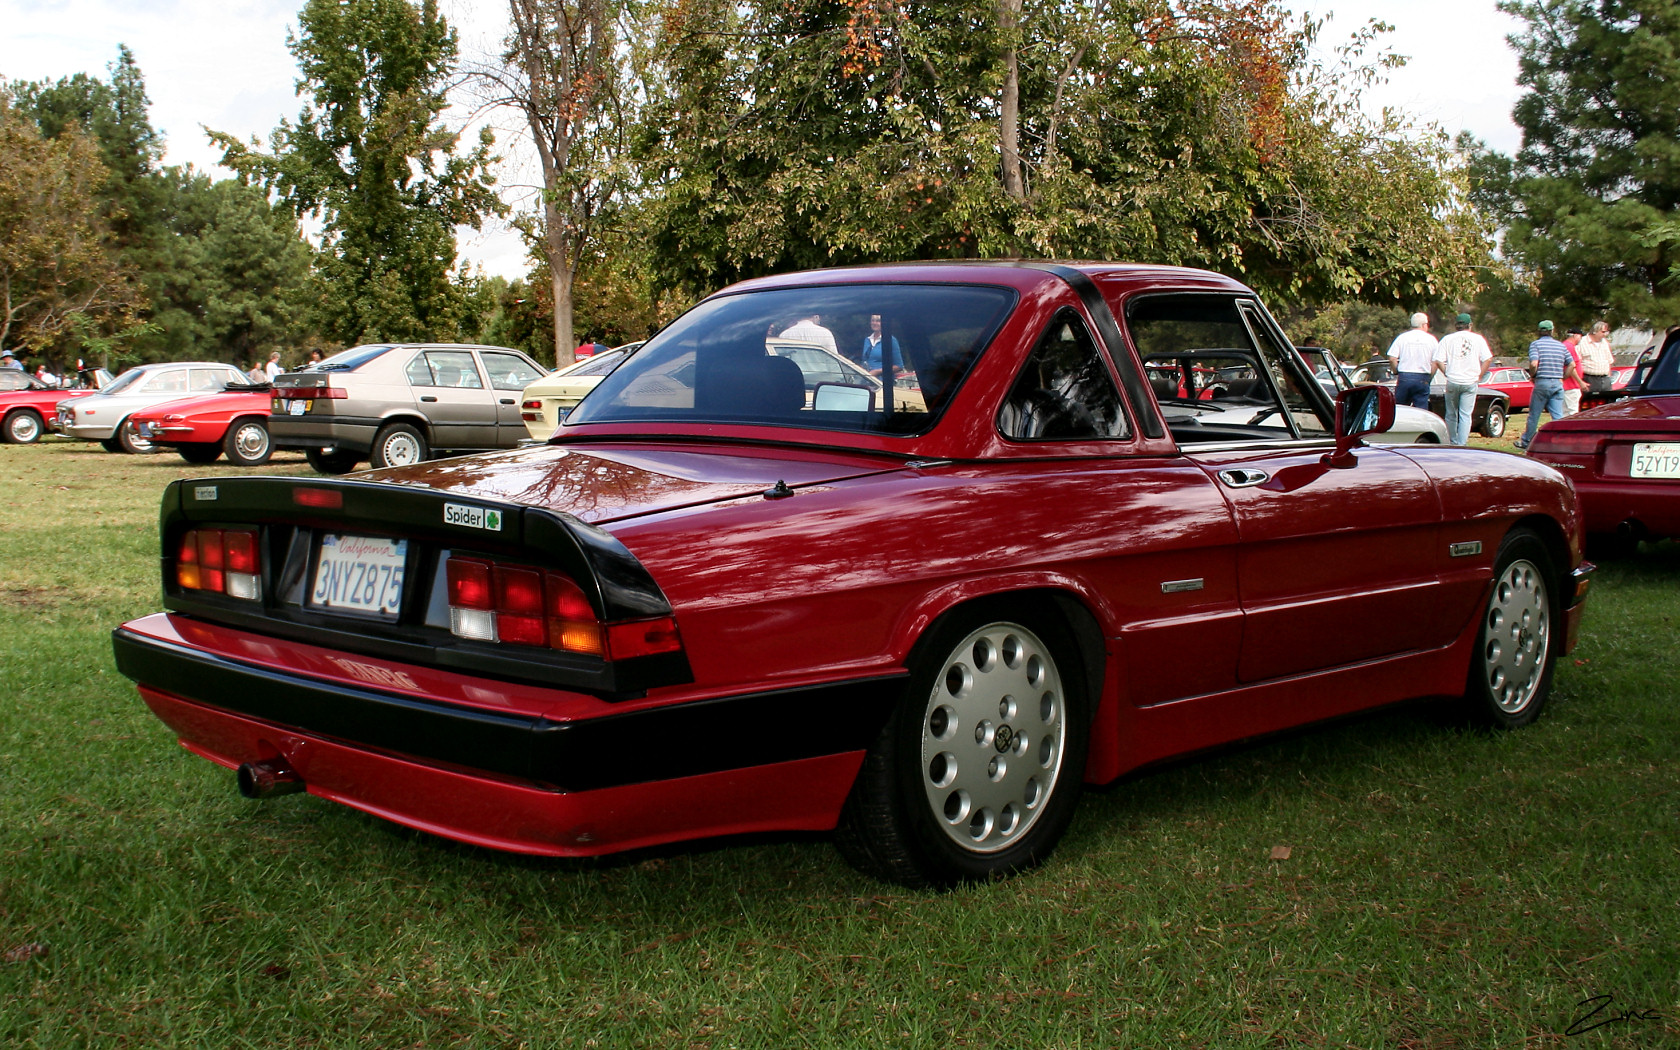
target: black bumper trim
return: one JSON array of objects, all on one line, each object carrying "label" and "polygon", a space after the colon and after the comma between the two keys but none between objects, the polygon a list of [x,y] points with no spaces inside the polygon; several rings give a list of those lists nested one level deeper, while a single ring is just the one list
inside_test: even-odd
[{"label": "black bumper trim", "polygon": [[117,628],[112,635],[118,671],[139,684],[176,697],[307,734],[539,783],[570,792],[670,779],[867,749],[875,740],[903,690],[904,674],[684,703],[566,723],[466,707],[338,684],[230,659]]}]

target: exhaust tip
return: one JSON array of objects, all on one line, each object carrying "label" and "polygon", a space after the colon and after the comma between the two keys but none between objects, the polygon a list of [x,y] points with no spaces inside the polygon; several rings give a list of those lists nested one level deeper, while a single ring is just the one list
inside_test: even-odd
[{"label": "exhaust tip", "polygon": [[239,792],[244,797],[257,800],[304,791],[306,786],[301,776],[282,759],[272,759],[253,763],[245,763],[239,766],[236,773]]}]

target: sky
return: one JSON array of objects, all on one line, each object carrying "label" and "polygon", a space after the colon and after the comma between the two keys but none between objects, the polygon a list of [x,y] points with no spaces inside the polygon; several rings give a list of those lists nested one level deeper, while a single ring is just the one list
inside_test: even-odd
[{"label": "sky", "polygon": [[[167,164],[189,163],[218,176],[226,174],[200,126],[264,141],[281,118],[295,118],[302,104],[295,94],[296,65],[285,43],[302,0],[0,0],[0,75],[10,80],[55,79],[82,71],[103,78],[120,42],[129,46],[146,81],[153,125],[165,135]],[[1365,97],[1368,107],[1396,106],[1419,123],[1436,123],[1451,135],[1467,129],[1500,152],[1515,152],[1521,138],[1509,115],[1518,95],[1516,58],[1504,39],[1520,25],[1498,10],[1493,0],[1285,0],[1296,13],[1327,20],[1319,38],[1323,48],[1335,47],[1374,17],[1394,25],[1385,47],[1411,60]],[[506,6],[498,0],[440,0],[440,10],[458,29],[464,61],[495,53],[507,22]],[[491,219],[482,233],[463,228],[459,235],[461,255],[491,274],[521,277],[530,266],[518,237],[503,223]],[[506,195],[529,200],[533,166],[515,163],[499,174]],[[492,116],[501,143],[516,138],[519,124]],[[455,121],[465,124],[468,114],[454,113]]]}]

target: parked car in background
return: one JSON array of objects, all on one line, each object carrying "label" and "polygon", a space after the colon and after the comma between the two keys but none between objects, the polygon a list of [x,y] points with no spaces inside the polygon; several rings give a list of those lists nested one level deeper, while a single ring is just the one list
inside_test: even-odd
[{"label": "parked car in background", "polygon": [[[857,391],[868,391],[871,410],[882,410],[886,402],[886,386],[881,377],[873,375],[858,364],[815,343],[773,337],[766,340],[766,353],[791,360],[800,368],[807,403],[814,406],[820,393],[825,389],[837,387]],[[892,389],[893,411],[904,412],[926,411],[926,405],[920,394],[918,381],[913,371],[895,369]]]},{"label": "parked car in background", "polygon": [[59,405],[69,400],[93,395],[93,390],[78,390],[53,387],[18,369],[0,369],[0,440],[14,444],[35,443],[49,428],[49,421],[56,419]]},{"label": "parked car in background", "polygon": [[1504,367],[1490,371],[1487,381],[1482,385],[1486,388],[1496,390],[1505,395],[1511,412],[1529,410],[1532,397],[1532,379],[1526,369],[1518,367]]},{"label": "parked car in background", "polygon": [[109,386],[90,396],[61,403],[56,411],[55,430],[62,435],[79,439],[100,441],[109,451],[142,454],[157,451],[152,442],[138,435],[129,421],[134,412],[168,401],[201,394],[221,392],[231,386],[242,386],[249,382],[244,373],[230,365],[211,362],[190,362],[140,365],[121,374]]},{"label": "parked car in background", "polygon": [[1640,351],[1615,354],[1611,376],[1611,382],[1609,391],[1595,392],[1583,389],[1581,403],[1582,410],[1614,402],[1630,395],[1641,365],[1654,361],[1664,342],[1660,341]]},{"label": "parked car in background", "polygon": [[[1204,749],[1418,697],[1460,694],[1467,715],[1511,729],[1541,714],[1556,659],[1573,645],[1588,580],[1575,493],[1542,463],[1488,449],[1364,446],[1393,421],[1391,393],[1367,386],[1327,396],[1251,289],[1220,275],[1174,267],[1010,262],[840,268],[754,280],[706,297],[601,381],[547,445],[335,478],[235,477],[180,480],[165,490],[160,522],[164,612],[126,623],[113,634],[117,666],[187,749],[232,770],[249,797],[303,792],[476,845],[543,855],[593,855],[721,835],[829,828],[851,862],[881,879],[936,886],[1008,875],[1045,860],[1072,819],[1082,786]],[[817,313],[840,345],[860,344],[876,316],[919,381],[920,407],[846,381],[809,390],[795,361],[766,351],[766,330]],[[1153,395],[1144,360],[1201,350],[1251,368],[1246,422],[1182,417]]]},{"label": "parked car in background", "polygon": [[[1490,438],[1503,437],[1511,410],[1509,395],[1496,388],[1483,385],[1478,388],[1472,419],[1472,429]],[[1393,389],[1398,383],[1390,360],[1385,358],[1370,360],[1352,369],[1348,377],[1354,384],[1377,383]],[[1444,418],[1446,383],[1444,375],[1437,373],[1432,377],[1429,395],[1430,412]]]},{"label": "parked car in background", "polygon": [[365,458],[377,467],[418,463],[440,450],[482,450],[514,447],[529,436],[520,409],[521,392],[549,371],[521,352],[503,347],[408,343],[367,345],[350,348],[300,372],[275,377],[269,431],[275,448],[301,448],[316,471],[333,474],[348,472]]},{"label": "parked car in background", "polygon": [[581,399],[642,343],[635,342],[584,358],[540,378],[525,388],[521,395],[521,418],[531,438],[540,441],[546,441]]},{"label": "parked car in background", "polygon": [[1569,476],[1579,496],[1588,534],[1625,553],[1640,541],[1680,536],[1680,329],[1671,329],[1658,356],[1644,362],[1626,398],[1544,424],[1528,450],[1530,457],[1549,464]]},{"label": "parked car in background", "polygon": [[[1387,431],[1373,438],[1373,443],[1388,444],[1432,443],[1445,444],[1449,437],[1443,418],[1434,413],[1409,406],[1396,405],[1395,421]],[[1302,347],[1298,349],[1317,379],[1331,397],[1354,386],[1348,374],[1353,370],[1340,362],[1330,350],[1320,347]]]},{"label": "parked car in background", "polygon": [[173,447],[188,463],[209,464],[225,453],[229,462],[246,467],[267,463],[273,451],[267,427],[272,399],[270,384],[249,382],[228,386],[224,392],[168,402],[132,413],[131,424],[139,438],[160,446]]}]

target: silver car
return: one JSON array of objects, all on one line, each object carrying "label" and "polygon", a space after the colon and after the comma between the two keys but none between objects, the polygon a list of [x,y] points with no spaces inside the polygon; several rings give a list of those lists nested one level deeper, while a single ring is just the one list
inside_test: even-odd
[{"label": "silver car", "polygon": [[238,369],[225,363],[189,362],[141,365],[125,372],[95,395],[60,402],[53,428],[67,437],[100,441],[109,451],[144,454],[156,451],[156,446],[136,433],[128,420],[135,411],[167,401],[223,391],[231,385],[249,384],[248,377]]},{"label": "silver car", "polygon": [[515,447],[528,435],[519,409],[522,390],[549,372],[524,354],[508,348],[452,344],[411,344],[367,344],[338,353],[305,371],[280,375],[274,381],[274,398],[269,427],[275,448],[303,448],[311,465],[323,473],[345,473],[367,458],[376,467],[413,464],[429,458],[435,450],[478,450]]}]

